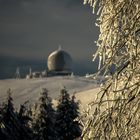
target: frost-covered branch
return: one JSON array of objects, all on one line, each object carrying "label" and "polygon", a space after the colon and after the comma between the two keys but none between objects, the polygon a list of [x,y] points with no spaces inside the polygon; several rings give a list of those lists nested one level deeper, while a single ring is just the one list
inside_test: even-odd
[{"label": "frost-covered branch", "polygon": [[[94,115],[94,113],[91,114],[90,123],[83,133],[83,139],[110,139],[114,138],[119,139],[136,139],[140,137],[139,130],[140,132],[140,128],[138,124],[140,124],[140,111],[139,107],[140,103],[140,67],[140,1],[138,0],[84,0],[84,4],[89,3],[96,12],[98,16],[96,25],[100,28],[100,34],[97,43],[98,49],[94,56],[93,61],[99,56],[99,72],[112,73],[111,68],[114,65],[115,69],[110,79],[107,81],[102,89],[102,92],[99,93],[96,101],[98,104],[94,103],[94,107],[91,107],[92,112],[97,111],[98,109],[98,114]],[[105,101],[109,101],[113,100],[116,102],[107,102]],[[95,8],[99,10],[97,12]]]}]

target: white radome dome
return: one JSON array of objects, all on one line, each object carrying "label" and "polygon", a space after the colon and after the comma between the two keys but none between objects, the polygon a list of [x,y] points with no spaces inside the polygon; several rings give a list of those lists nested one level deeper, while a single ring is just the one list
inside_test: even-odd
[{"label": "white radome dome", "polygon": [[70,55],[66,52],[63,50],[59,49],[55,51],[50,54],[48,58],[48,70],[51,71],[71,71],[72,69],[72,59]]}]

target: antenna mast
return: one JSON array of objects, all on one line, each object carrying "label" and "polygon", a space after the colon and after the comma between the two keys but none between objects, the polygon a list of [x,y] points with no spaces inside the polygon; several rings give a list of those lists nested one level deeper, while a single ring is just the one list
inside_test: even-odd
[{"label": "antenna mast", "polygon": [[31,77],[32,73],[32,68],[30,66],[29,70],[29,74]]},{"label": "antenna mast", "polygon": [[62,46],[60,45],[59,44],[58,50],[62,50]]},{"label": "antenna mast", "polygon": [[20,68],[18,66],[16,69],[15,77],[16,79],[20,79]]}]

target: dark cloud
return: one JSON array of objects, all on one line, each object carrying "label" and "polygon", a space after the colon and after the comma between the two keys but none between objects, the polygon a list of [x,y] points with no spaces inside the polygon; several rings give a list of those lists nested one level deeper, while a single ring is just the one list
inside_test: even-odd
[{"label": "dark cloud", "polygon": [[[21,64],[26,64],[25,61],[46,61],[49,54],[50,53],[58,48],[59,45],[62,45],[62,48],[69,52],[72,56],[75,62],[78,63],[77,68],[75,66],[75,70],[81,69],[80,66],[87,65],[83,72],[94,70],[92,61],[91,63],[92,58],[92,54],[96,49],[94,42],[97,38],[98,34],[98,29],[94,27],[95,18],[92,14],[92,12],[90,8],[86,6],[82,5],[83,0],[60,0],[62,1],[54,0],[0,0],[0,55],[7,59],[0,59],[0,64],[6,62],[4,63],[9,63],[13,64],[14,60],[14,68],[17,63],[16,59],[21,60]],[[14,59],[10,63],[10,57]],[[6,65],[4,65],[2,69],[6,69]]]},{"label": "dark cloud", "polygon": [[20,0],[0,0],[0,5],[6,6],[10,5],[14,5],[20,3]]},{"label": "dark cloud", "polygon": [[56,0],[57,3],[63,4],[67,6],[67,7],[71,7],[76,6],[78,7],[82,5],[83,4],[83,0],[62,0],[60,1]]}]

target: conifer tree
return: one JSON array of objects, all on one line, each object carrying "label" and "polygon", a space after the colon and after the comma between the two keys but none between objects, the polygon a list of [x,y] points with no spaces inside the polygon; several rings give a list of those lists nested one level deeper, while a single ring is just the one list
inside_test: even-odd
[{"label": "conifer tree", "polygon": [[29,125],[29,122],[30,124],[32,120],[30,114],[29,115],[29,110],[27,109],[26,104],[28,102],[26,102],[22,105],[20,105],[20,108],[18,114],[18,119],[20,123],[21,127],[21,130],[25,132],[23,136],[21,137],[23,137],[27,140],[29,140],[33,137],[33,133]]},{"label": "conifer tree", "polygon": [[19,126],[17,126],[15,121],[17,116],[16,117],[17,113],[16,115],[15,110],[13,104],[13,99],[11,95],[11,89],[10,89],[7,91],[8,95],[7,101],[3,104],[2,111],[3,109],[2,114],[2,120],[1,122],[4,128],[4,132],[7,138],[7,139],[11,140],[10,139],[14,140],[18,140],[19,134],[17,132],[17,127]]},{"label": "conifer tree", "polygon": [[0,137],[2,140],[6,140],[6,133],[5,135],[3,125],[2,121],[3,117],[2,108],[0,106]]},{"label": "conifer tree", "polygon": [[13,103],[13,99],[11,95],[11,89],[10,89],[7,91],[8,95],[7,101],[3,104],[2,111],[2,115],[1,124],[3,128],[2,131],[4,135],[5,135],[7,140],[28,140],[31,138],[27,136],[29,135],[28,134],[25,127],[24,127],[19,119],[19,116],[17,112],[15,111]]},{"label": "conifer tree", "polygon": [[34,119],[33,122],[33,128],[35,135],[35,140],[54,140],[54,135],[55,137],[53,127],[54,111],[52,107],[51,99],[48,96],[48,91],[46,89],[42,89],[41,95],[39,99],[39,104],[37,105],[37,109],[35,111],[36,114]]},{"label": "conifer tree", "polygon": [[56,122],[55,126],[57,131],[58,139],[63,140],[72,140],[80,136],[81,132],[80,126],[78,122],[77,120],[76,122],[76,118],[77,118],[79,114],[78,109],[79,109],[78,104],[74,99],[74,95],[71,99],[66,89],[65,88],[61,90],[61,94],[59,100],[58,107],[57,105],[56,118]]}]

